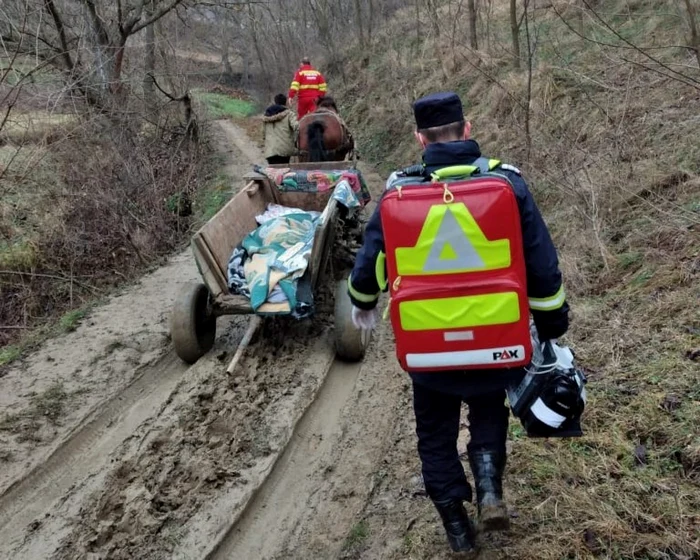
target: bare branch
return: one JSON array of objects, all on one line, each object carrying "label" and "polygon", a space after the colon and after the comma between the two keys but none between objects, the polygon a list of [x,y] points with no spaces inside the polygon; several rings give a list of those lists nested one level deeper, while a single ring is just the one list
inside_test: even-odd
[{"label": "bare branch", "polygon": [[182,96],[177,97],[170,93],[164,90],[157,81],[154,75],[148,72],[149,77],[158,90],[170,100],[172,101],[179,102],[185,101],[189,96],[189,92],[185,92]]},{"label": "bare branch", "polygon": [[[621,37],[616,31],[606,25],[610,29],[628,45],[622,45],[604,42],[593,39],[581,33],[572,26],[554,6],[551,7],[558,17],[570,31],[582,39],[593,44],[612,48],[631,49],[639,52],[649,59],[655,62],[674,75],[670,75],[662,71],[636,61],[622,57],[620,58],[628,63],[632,64],[693,87],[699,89],[700,82],[685,74],[675,71],[668,65],[662,62],[645,52],[648,48],[635,45]],[[660,48],[675,48],[675,46],[665,46]],[[602,19],[596,13],[597,19]],[[585,4],[587,0],[581,0]],[[686,45],[681,48],[688,48]]]},{"label": "bare branch", "polygon": [[181,4],[185,0],[171,0],[169,3],[159,9],[154,11],[152,15],[131,29],[130,34],[134,34],[148,26],[154,23],[160,19],[172,10]]},{"label": "bare branch", "polygon": [[53,0],[44,0],[45,9],[48,11],[52,18],[58,34],[61,45],[62,52],[61,54],[65,63],[67,68],[72,69],[74,66],[69,50],[65,29],[62,19],[56,8]]},{"label": "bare branch", "polygon": [[625,38],[596,12],[590,4],[590,0],[582,0],[583,3],[600,23],[616,36],[616,37],[636,51],[655,63],[669,71],[680,78],[694,83],[700,85],[700,82],[692,77],[672,69],[661,61],[651,55],[643,49],[634,44]]}]

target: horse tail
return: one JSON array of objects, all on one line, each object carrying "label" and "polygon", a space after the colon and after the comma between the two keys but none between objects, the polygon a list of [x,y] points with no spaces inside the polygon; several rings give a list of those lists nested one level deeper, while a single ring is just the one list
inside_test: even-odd
[{"label": "horse tail", "polygon": [[326,153],[324,139],[325,126],[323,122],[319,121],[314,121],[307,127],[307,141],[309,156],[309,161],[314,162],[319,162],[326,161]]}]

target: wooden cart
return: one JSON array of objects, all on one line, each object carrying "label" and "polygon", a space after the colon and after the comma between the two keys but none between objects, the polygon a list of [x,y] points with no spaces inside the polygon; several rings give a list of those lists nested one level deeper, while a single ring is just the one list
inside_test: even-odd
[{"label": "wooden cart", "polygon": [[[270,203],[322,212],[321,223],[316,229],[312,252],[308,265],[313,291],[319,287],[335,237],[340,209],[337,201],[331,198],[332,191],[321,193],[283,192],[266,176],[253,172],[244,177],[247,185],[192,237],[191,246],[203,283],[190,283],[184,286],[176,298],[171,318],[171,334],[176,353],[184,362],[193,363],[212,348],[215,338],[217,317],[232,314],[250,314],[254,312],[247,297],[229,293],[227,280],[227,265],[233,249],[240,244],[246,235],[258,227],[255,216],[262,214]],[[351,303],[347,294],[347,280],[337,282],[335,289],[335,348],[339,358],[349,361],[358,361],[362,359],[369,341],[369,334],[356,330],[351,321]],[[299,170],[327,170],[350,169],[352,162],[326,162],[322,163],[300,163],[271,167],[288,167]]]}]

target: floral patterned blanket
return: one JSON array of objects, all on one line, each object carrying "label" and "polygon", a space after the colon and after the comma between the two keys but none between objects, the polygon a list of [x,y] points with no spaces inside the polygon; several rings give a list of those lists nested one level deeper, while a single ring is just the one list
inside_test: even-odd
[{"label": "floral patterned blanket", "polygon": [[285,192],[295,191],[304,192],[323,192],[333,189],[341,180],[346,180],[363,207],[372,199],[366,183],[359,169],[339,170],[293,170],[289,168],[280,168],[264,167],[256,165],[253,170],[264,175],[274,182],[279,190]]}]

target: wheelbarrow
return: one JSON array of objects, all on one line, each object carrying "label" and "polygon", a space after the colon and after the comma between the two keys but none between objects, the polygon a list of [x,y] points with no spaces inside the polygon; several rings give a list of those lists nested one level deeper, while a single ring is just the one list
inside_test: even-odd
[{"label": "wheelbarrow", "polygon": [[[320,284],[326,280],[324,273],[338,228],[344,222],[339,219],[342,206],[332,197],[333,191],[317,192],[283,191],[266,175],[254,172],[243,176],[246,183],[243,189],[237,194],[192,237],[191,248],[203,282],[185,284],[177,296],[171,316],[171,336],[177,355],[187,363],[193,364],[214,346],[217,318],[224,315],[254,314],[254,310],[248,297],[230,293],[227,280],[227,265],[232,252],[250,232],[257,228],[256,216],[264,213],[270,202],[304,210],[322,212],[314,237],[313,246],[308,265],[313,294],[317,292]],[[347,274],[341,274],[346,279],[334,283],[334,343],[337,356],[344,361],[359,361],[363,358],[371,335],[355,328],[351,318],[352,305],[347,294]],[[352,168],[352,162],[318,162],[269,166],[289,168],[293,170],[347,170]]]}]

